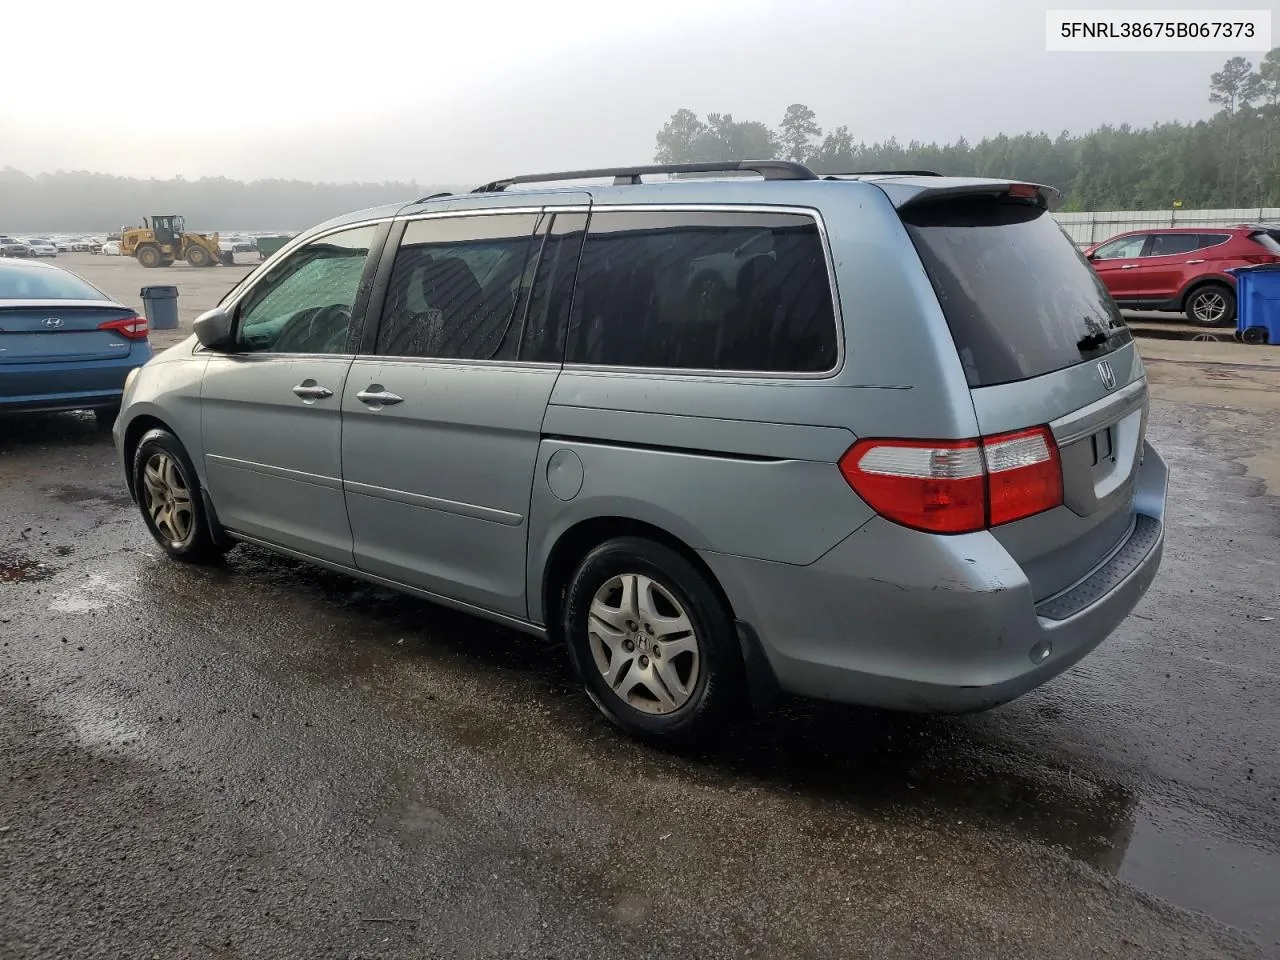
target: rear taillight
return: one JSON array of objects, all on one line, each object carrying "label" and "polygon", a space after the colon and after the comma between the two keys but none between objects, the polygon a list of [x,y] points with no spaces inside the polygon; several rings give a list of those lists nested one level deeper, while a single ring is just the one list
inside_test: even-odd
[{"label": "rear taillight", "polygon": [[1272,254],[1256,254],[1252,255],[1245,255],[1239,258],[1250,264],[1271,264],[1280,263],[1280,255]]},{"label": "rear taillight", "polygon": [[142,317],[134,316],[102,322],[97,329],[116,332],[130,340],[142,340],[148,337],[148,327],[147,320]]},{"label": "rear taillight", "polygon": [[1059,506],[1063,502],[1062,475],[1057,445],[1047,427],[1039,427],[974,440],[934,441],[865,439],[857,442],[840,460],[840,470],[853,489],[879,514],[899,524],[924,531],[951,534],[972,532],[1028,517]]}]

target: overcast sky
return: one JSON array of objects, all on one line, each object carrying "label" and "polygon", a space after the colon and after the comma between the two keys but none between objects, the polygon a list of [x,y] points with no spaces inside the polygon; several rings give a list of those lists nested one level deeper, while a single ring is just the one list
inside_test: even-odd
[{"label": "overcast sky", "polygon": [[1037,3],[1031,0],[651,0],[641,3],[565,0],[428,3],[403,0],[233,2],[136,4],[114,0],[62,0],[30,4],[9,0],[0,31],[0,162],[31,173],[81,168],[132,176],[212,175],[467,184],[524,171],[650,161],[657,129],[679,107],[777,123],[789,102],[810,104],[825,129],[846,123],[856,139],[976,140],[995,133],[1083,131],[1106,122],[1140,124],[1207,117],[1207,78],[1230,54],[1078,54],[1045,52],[1045,10],[1050,7],[1169,8],[1270,7],[1260,2]]}]

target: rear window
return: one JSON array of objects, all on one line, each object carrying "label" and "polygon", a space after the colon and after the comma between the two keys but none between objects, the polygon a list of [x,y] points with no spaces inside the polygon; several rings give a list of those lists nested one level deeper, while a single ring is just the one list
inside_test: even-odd
[{"label": "rear window", "polygon": [[1280,243],[1271,234],[1264,232],[1260,232],[1251,235],[1250,239],[1254,242],[1265,248],[1269,253],[1280,255]]},{"label": "rear window", "polygon": [[30,267],[8,268],[0,267],[0,299],[103,300],[109,299],[106,295],[78,277],[57,269],[34,269]]},{"label": "rear window", "polygon": [[1040,206],[1023,202],[973,199],[906,207],[901,214],[937,295],[971,387],[989,386],[1033,378],[1104,356],[1132,340],[1131,335],[1116,306],[1087,260],[1063,235],[1052,216]]},{"label": "rear window", "polygon": [[1168,233],[1153,235],[1152,242],[1148,256],[1168,256],[1179,255],[1191,252],[1205,245],[1206,238],[1193,233]]}]

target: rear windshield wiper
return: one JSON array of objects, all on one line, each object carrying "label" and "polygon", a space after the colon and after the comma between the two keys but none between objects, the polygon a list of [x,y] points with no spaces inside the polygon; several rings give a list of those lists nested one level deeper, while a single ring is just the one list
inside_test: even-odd
[{"label": "rear windshield wiper", "polygon": [[1077,343],[1077,348],[1083,353],[1095,350],[1105,345],[1110,338],[1104,333],[1100,332],[1081,338]]}]

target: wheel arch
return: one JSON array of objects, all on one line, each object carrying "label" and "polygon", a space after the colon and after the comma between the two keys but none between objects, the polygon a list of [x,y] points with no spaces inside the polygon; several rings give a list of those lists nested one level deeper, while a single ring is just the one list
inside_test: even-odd
[{"label": "wheel arch", "polygon": [[730,619],[736,619],[732,604],[715,574],[694,549],[678,536],[653,523],[621,515],[601,515],[580,520],[561,533],[552,546],[542,570],[540,599],[542,607],[542,619],[549,636],[560,639],[560,623],[567,586],[574,570],[589,551],[609,540],[626,536],[634,536],[657,542],[679,554],[701,574],[718,597]]},{"label": "wheel arch", "polygon": [[136,500],[135,479],[133,473],[133,460],[142,437],[152,429],[162,429],[177,437],[177,433],[171,425],[155,415],[148,413],[142,413],[131,419],[125,429],[121,443],[121,456],[130,496]]},{"label": "wheel arch", "polygon": [[1234,295],[1236,291],[1236,281],[1227,274],[1209,274],[1197,277],[1188,283],[1178,298],[1179,307],[1180,311],[1185,311],[1191,297],[1199,290],[1206,286],[1215,285],[1228,287]]}]

